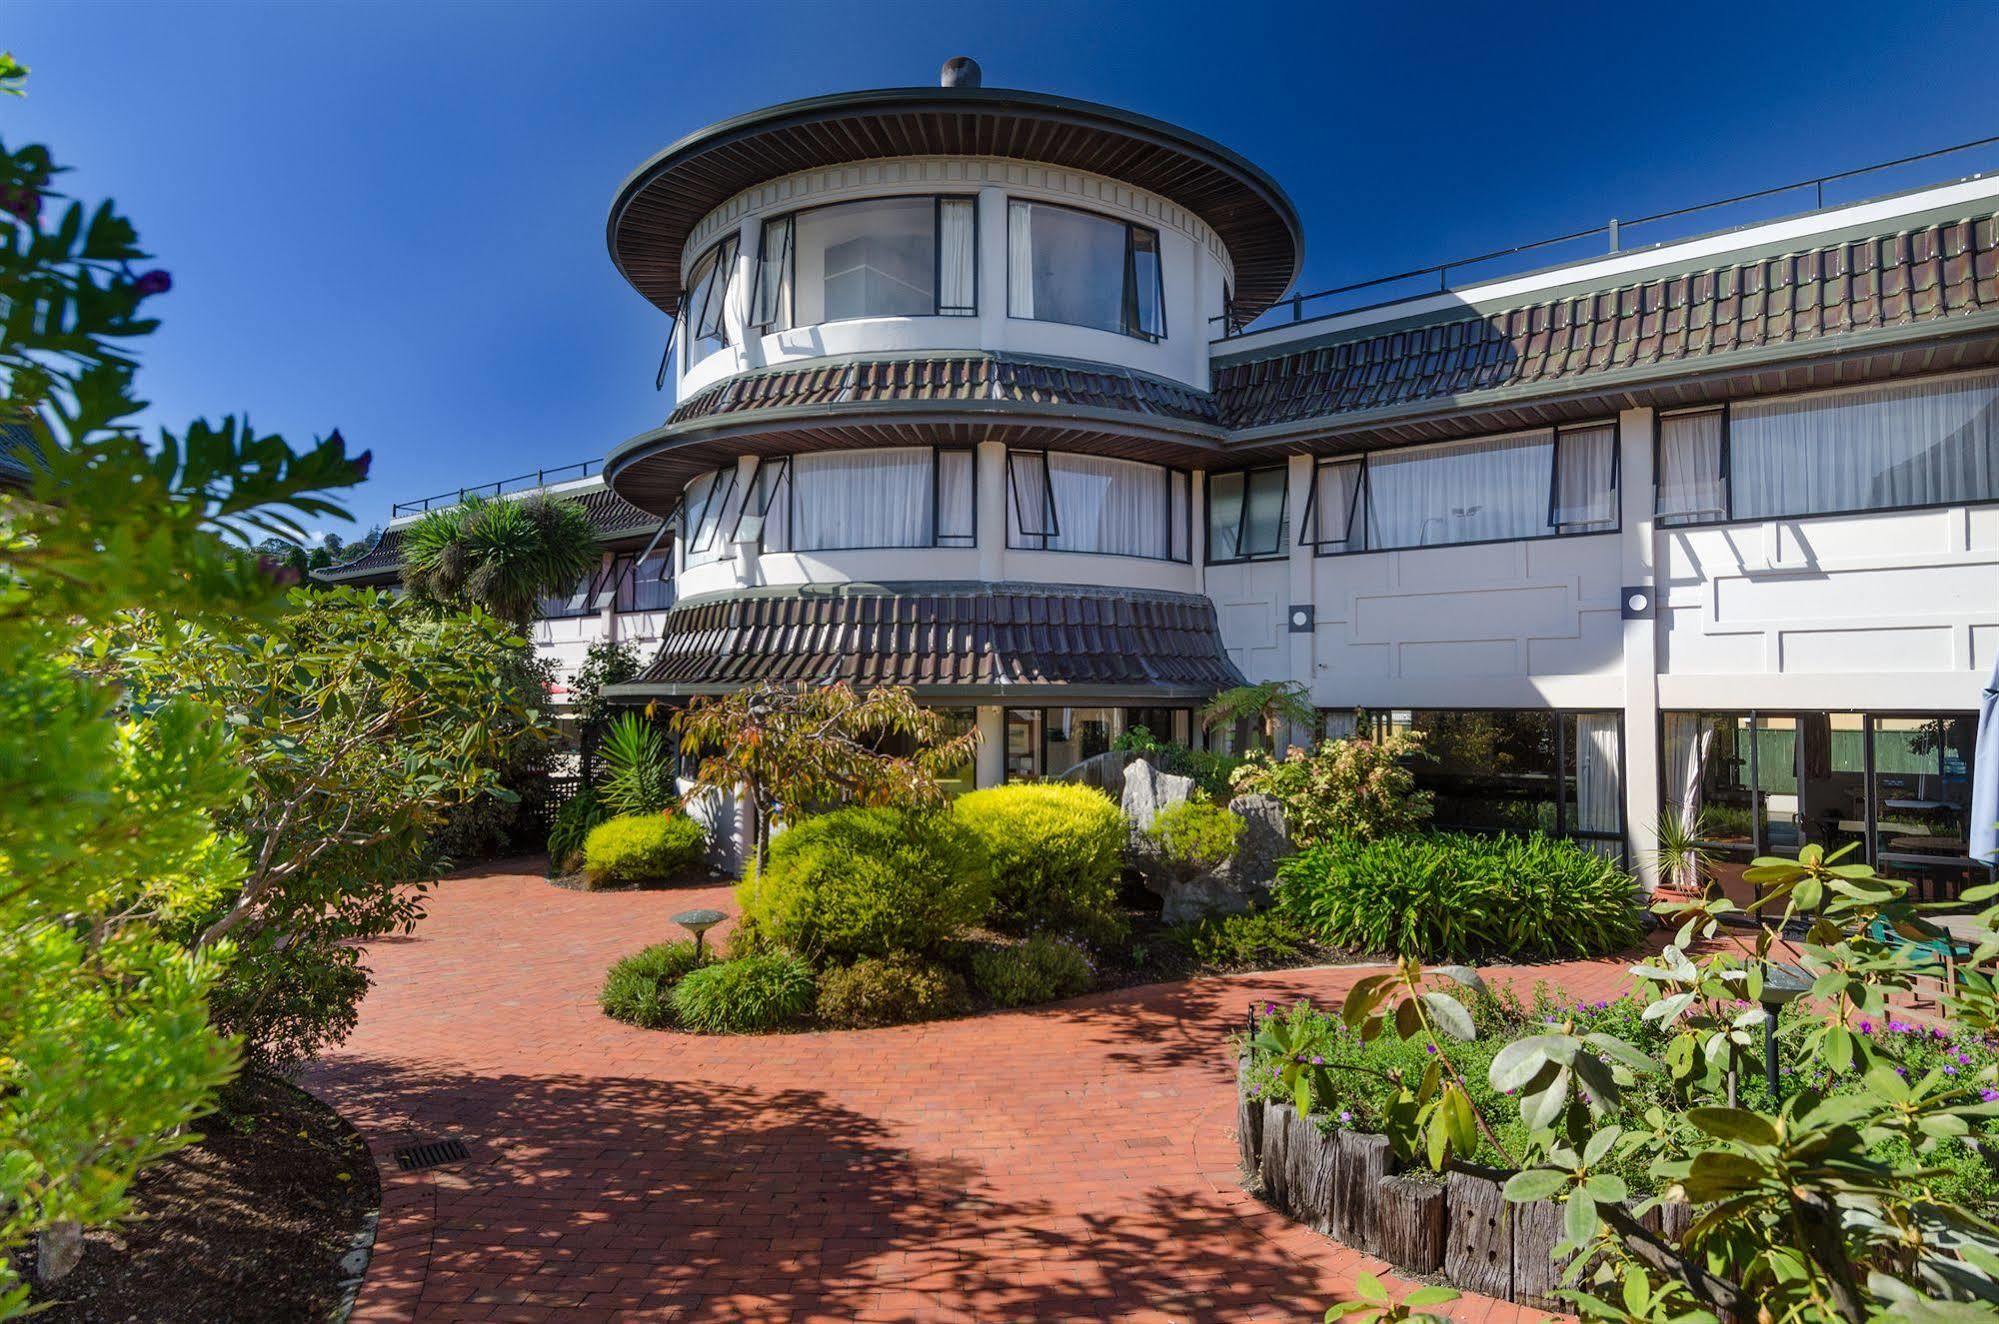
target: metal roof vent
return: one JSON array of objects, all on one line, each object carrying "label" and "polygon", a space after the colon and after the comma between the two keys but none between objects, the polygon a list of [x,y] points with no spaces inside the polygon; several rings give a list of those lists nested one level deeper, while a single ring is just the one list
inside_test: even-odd
[{"label": "metal roof vent", "polygon": [[958,87],[976,88],[982,85],[982,71],[977,61],[967,56],[955,56],[945,62],[940,73],[940,86],[948,88]]}]

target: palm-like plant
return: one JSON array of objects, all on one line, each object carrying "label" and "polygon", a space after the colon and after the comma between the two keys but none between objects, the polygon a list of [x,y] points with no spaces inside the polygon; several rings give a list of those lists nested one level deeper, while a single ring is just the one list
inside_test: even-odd
[{"label": "palm-like plant", "polygon": [[1202,724],[1209,730],[1247,720],[1271,748],[1276,748],[1278,732],[1283,725],[1314,726],[1318,715],[1307,699],[1304,685],[1289,681],[1268,681],[1236,687],[1220,692],[1200,713]]},{"label": "palm-like plant", "polygon": [[1669,888],[1694,895],[1704,893],[1708,870],[1715,856],[1704,843],[1710,838],[1711,828],[1704,810],[1697,810],[1690,814],[1681,809],[1669,809],[1661,815],[1656,828],[1656,847],[1651,853],[1654,864],[1663,883]]},{"label": "palm-like plant", "polygon": [[607,729],[602,754],[606,774],[599,792],[603,802],[618,814],[649,814],[664,811],[675,799],[673,768],[658,730],[632,712],[621,714]]},{"label": "palm-like plant", "polygon": [[415,595],[440,604],[458,606],[476,604],[493,615],[523,627],[535,619],[541,599],[571,589],[600,559],[589,517],[576,501],[533,496],[519,499],[469,499],[460,505],[427,514],[404,533],[402,575],[405,586]]}]

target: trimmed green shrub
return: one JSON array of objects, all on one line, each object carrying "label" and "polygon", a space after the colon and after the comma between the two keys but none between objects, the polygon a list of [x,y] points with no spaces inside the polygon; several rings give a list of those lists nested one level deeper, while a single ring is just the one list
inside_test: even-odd
[{"label": "trimmed green shrub", "polygon": [[1036,935],[1017,945],[980,947],[971,956],[972,981],[980,993],[1002,1008],[1030,1005],[1072,996],[1088,991],[1094,983],[1094,971],[1084,950],[1072,942],[1046,935]]},{"label": "trimmed green shrub", "polygon": [[1147,833],[1157,844],[1166,862],[1177,869],[1196,874],[1218,867],[1233,856],[1244,830],[1244,821],[1225,806],[1208,801],[1191,799],[1168,807],[1156,816]]},{"label": "trimmed green shrub", "polygon": [[766,870],[745,880],[738,892],[743,912],[763,937],[814,959],[838,963],[898,952],[927,953],[986,917],[991,897],[987,862],[977,837],[945,814],[874,808],[846,808],[808,819],[786,830],[773,841]]},{"label": "trimmed green shrub", "polygon": [[1267,910],[1222,916],[1214,916],[1173,928],[1170,938],[1203,967],[1227,971],[1264,967],[1291,961],[1304,954],[1309,942],[1295,921],[1278,911]]},{"label": "trimmed green shrub", "polygon": [[864,958],[850,966],[829,970],[820,976],[817,1009],[820,1021],[840,1028],[861,1028],[892,1025],[948,1017],[966,1009],[969,994],[962,974],[904,953],[881,958]]},{"label": "trimmed green shrub", "polygon": [[614,817],[589,830],[584,844],[585,868],[593,885],[642,883],[666,881],[691,872],[704,863],[706,851],[705,833],[700,823],[685,814],[650,814]]},{"label": "trimmed green shrub", "polygon": [[1010,931],[1054,930],[1103,944],[1118,939],[1127,926],[1117,902],[1127,836],[1126,822],[1120,807],[1099,791],[1077,784],[1015,784],[971,792],[955,801],[951,814],[983,841],[991,861],[993,884],[992,923]]},{"label": "trimmed green shrub", "polygon": [[815,978],[810,965],[791,953],[776,952],[707,964],[686,974],[672,990],[674,1010],[683,1028],[705,1033],[751,1033],[778,1029],[799,1021],[812,1011],[815,999]]},{"label": "trimmed green shrub", "polygon": [[648,1029],[668,1028],[676,1022],[672,994],[680,980],[712,958],[704,954],[698,955],[695,942],[685,940],[651,946],[618,961],[609,969],[599,996],[600,1008],[612,1018]]},{"label": "trimmed green shrub", "polygon": [[1481,837],[1451,832],[1383,837],[1370,843],[1336,836],[1280,864],[1276,892],[1280,909],[1317,940],[1354,950],[1416,956],[1428,961],[1584,957],[1618,952],[1636,942],[1642,931],[1640,900],[1632,879],[1604,857],[1575,843],[1535,835]]},{"label": "trimmed green shrub", "polygon": [[613,811],[599,799],[593,789],[587,786],[581,788],[557,809],[550,827],[546,847],[552,873],[570,873],[580,865],[586,839],[590,831],[613,817]]}]

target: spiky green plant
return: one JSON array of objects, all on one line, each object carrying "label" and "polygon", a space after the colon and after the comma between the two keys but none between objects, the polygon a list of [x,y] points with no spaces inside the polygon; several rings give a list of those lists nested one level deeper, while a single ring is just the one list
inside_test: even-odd
[{"label": "spiky green plant", "polygon": [[605,775],[599,794],[605,805],[615,813],[628,815],[655,814],[666,808],[675,798],[673,768],[658,730],[635,713],[625,712],[607,730],[602,753]]},{"label": "spiky green plant", "polygon": [[1696,893],[1703,891],[1714,856],[1704,843],[1713,835],[1705,810],[1697,810],[1690,815],[1682,810],[1670,809],[1660,815],[1656,828],[1656,844],[1651,857],[1661,881],[1680,890]]},{"label": "spiky green plant", "polygon": [[576,501],[538,496],[498,499],[472,498],[457,506],[428,513],[404,531],[402,580],[412,594],[447,606],[478,605],[491,614],[523,627],[536,619],[541,599],[570,590],[599,560],[600,554],[588,516]]}]

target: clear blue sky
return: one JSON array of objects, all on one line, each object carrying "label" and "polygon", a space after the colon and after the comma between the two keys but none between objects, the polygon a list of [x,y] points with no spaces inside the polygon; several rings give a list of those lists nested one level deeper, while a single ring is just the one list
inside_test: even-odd
[{"label": "clear blue sky", "polygon": [[115,195],[176,281],[140,379],[160,421],[247,410],[258,425],[301,440],[335,427],[377,455],[373,478],[352,503],[362,525],[384,518],[392,501],[591,456],[660,421],[671,404],[652,387],[666,322],[617,277],[603,249],[604,216],[614,188],[644,157],[696,127],[771,102],[844,89],[932,83],[944,58],[962,52],[981,60],[988,82],[1109,102],[1187,126],[1245,153],[1288,187],[1306,224],[1309,289],[1999,132],[1990,57],[1999,44],[1999,7],[1717,4],[1574,5],[1091,3],[548,4],[68,3],[10,0],[0,41],[34,68],[28,100],[0,106],[0,136],[52,143],[81,196]]}]

